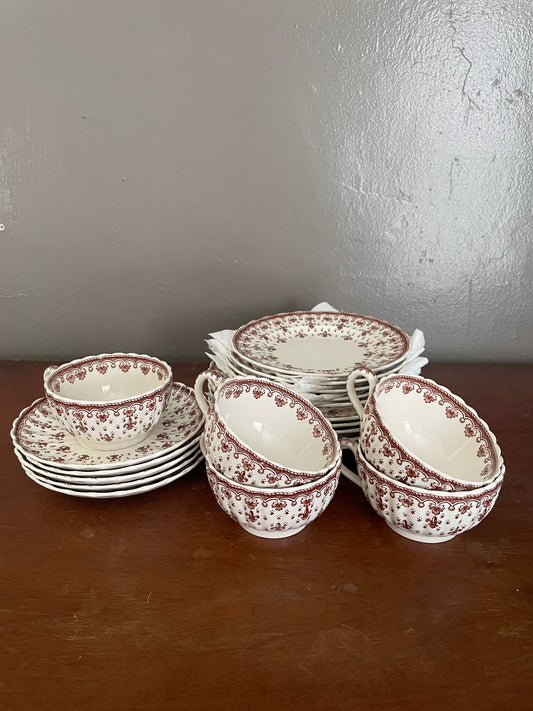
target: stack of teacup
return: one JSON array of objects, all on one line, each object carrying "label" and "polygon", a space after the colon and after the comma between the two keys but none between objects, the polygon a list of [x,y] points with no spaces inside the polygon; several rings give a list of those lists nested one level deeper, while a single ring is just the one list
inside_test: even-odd
[{"label": "stack of teacup", "polygon": [[[210,368],[199,375],[195,384],[195,395],[206,420],[202,444],[209,484],[220,507],[249,533],[266,538],[282,538],[296,534],[321,514],[333,498],[339,479],[341,464],[340,445],[331,425],[321,412],[304,398],[281,385],[262,378],[248,377],[225,378],[217,369]],[[204,392],[206,380],[210,387],[209,403]]]},{"label": "stack of teacup", "polygon": [[[472,528],[485,518],[494,505],[502,485],[505,469],[497,441],[487,425],[472,408],[445,387],[420,376],[393,374],[380,379],[368,368],[360,367],[353,371],[346,382],[349,396],[361,419],[361,435],[358,445],[341,439],[342,446],[349,446],[356,455],[358,475],[351,473],[344,467],[343,472],[361,486],[370,504],[394,531],[410,539],[425,542],[442,542]],[[353,385],[360,376],[368,380],[370,395],[364,407]]]}]

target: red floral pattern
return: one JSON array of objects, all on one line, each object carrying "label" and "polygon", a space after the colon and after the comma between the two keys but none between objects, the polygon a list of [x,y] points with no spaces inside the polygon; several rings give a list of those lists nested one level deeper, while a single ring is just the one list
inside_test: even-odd
[{"label": "red floral pattern", "polygon": [[[301,472],[272,463],[261,457],[254,451],[244,446],[224,425],[219,419],[208,413],[205,429],[205,438],[209,459],[216,468],[224,472],[227,477],[241,483],[265,487],[295,486],[308,483],[317,478],[318,474],[310,472]],[[328,445],[327,450],[322,453],[326,457],[331,453]],[[332,456],[329,460],[332,467],[335,461]]]},{"label": "red floral pattern", "polygon": [[117,369],[124,373],[137,369],[145,377],[151,374],[155,375],[159,384],[168,378],[168,368],[165,363],[149,356],[121,354],[111,354],[105,357],[99,356],[82,359],[60,366],[48,379],[48,388],[59,396],[61,395],[61,385],[65,382],[72,384],[76,382],[85,380],[87,375],[96,371],[103,376],[110,370]]},{"label": "red floral pattern", "polygon": [[[313,405],[293,392],[278,385],[264,380],[240,378],[238,382],[227,381],[219,387],[215,400],[211,405],[206,418],[205,441],[210,460],[215,467],[233,480],[265,487],[302,485],[324,474],[327,469],[333,466],[340,455],[338,439],[329,422]],[[301,471],[273,463],[248,447],[238,439],[224,423],[216,406],[216,398],[227,400],[240,398],[245,394],[252,395],[255,401],[258,396],[272,399],[277,407],[293,410],[296,421],[308,429],[309,435],[320,442],[322,446],[320,450],[323,461],[319,471],[311,472]]]},{"label": "red floral pattern", "polygon": [[[67,363],[45,374],[45,386],[48,403],[63,426],[87,446],[100,449],[132,446],[142,440],[158,421],[167,403],[171,387],[171,372],[168,365],[156,358],[133,354],[104,354]],[[72,397],[68,389],[64,388],[65,383],[72,384],[78,381],[85,381],[92,375],[96,391],[109,384],[107,373],[112,370],[127,373],[135,371],[136,381],[145,382],[144,388],[140,387],[141,394],[120,400],[104,401],[93,401]]]},{"label": "red floral pattern", "polygon": [[359,451],[357,458],[358,471],[365,496],[372,507],[394,530],[408,532],[408,536],[421,540],[435,538],[448,539],[472,528],[481,522],[491,510],[499,494],[504,476],[498,477],[493,483],[472,491],[464,492],[445,492],[408,488],[401,483],[387,478],[368,464]]},{"label": "red floral pattern", "polygon": [[[352,343],[362,354],[361,359],[371,368],[383,367],[396,361],[406,354],[409,346],[409,339],[401,330],[385,322],[365,316],[355,314],[338,312],[293,312],[268,316],[248,323],[237,330],[233,337],[232,345],[235,352],[255,364],[297,372],[301,370],[292,363],[281,362],[276,347],[293,339],[318,338],[341,339]],[[348,371],[343,368],[315,369],[311,372],[330,374],[349,371],[356,365],[355,361]]]},{"label": "red floral pattern", "polygon": [[258,535],[277,532],[283,535],[293,535],[322,514],[332,499],[338,484],[340,473],[340,462],[330,474],[317,481],[295,489],[282,489],[260,490],[253,487],[246,487],[223,477],[206,461],[206,469],[210,486],[220,507],[234,520],[249,532]]},{"label": "red floral pattern", "polygon": [[[374,392],[367,402],[361,428],[361,436],[360,440],[363,451],[370,463],[386,474],[401,481],[426,488],[439,489],[451,491],[473,489],[493,479],[498,473],[501,463],[501,455],[494,437],[484,422],[459,398],[437,384],[415,376],[397,374],[386,378],[378,382]],[[418,397],[429,406],[442,407],[445,420],[455,420],[457,424],[447,422],[445,427],[463,427],[464,435],[479,445],[472,453],[471,481],[464,480],[439,472],[425,464],[397,442],[386,425],[378,410],[380,396],[385,397],[395,390],[403,397]]]},{"label": "red floral pattern", "polygon": [[46,463],[73,466],[82,465],[93,468],[103,468],[110,463],[120,463],[125,464],[149,457],[181,445],[199,432],[204,422],[203,414],[197,404],[193,390],[180,383],[173,383],[168,403],[159,422],[146,440],[135,446],[116,451],[99,451],[85,452],[73,436],[61,424],[54,415],[54,411],[48,404],[45,398],[41,398],[24,410],[14,422],[11,434],[14,444],[24,452]]}]

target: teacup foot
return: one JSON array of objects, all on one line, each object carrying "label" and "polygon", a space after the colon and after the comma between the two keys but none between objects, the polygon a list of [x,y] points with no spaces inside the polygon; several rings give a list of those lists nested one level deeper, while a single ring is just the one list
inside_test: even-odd
[{"label": "teacup foot", "polygon": [[385,523],[396,533],[410,540],[425,543],[438,543],[447,541],[453,539],[456,534],[445,536],[428,536],[421,534],[417,534],[402,528],[385,520]]},{"label": "teacup foot", "polygon": [[250,527],[248,527],[240,523],[238,524],[247,532],[258,537],[272,539],[277,539],[289,537],[294,535],[298,533],[304,529],[305,525],[298,528],[297,529],[279,530],[272,531],[260,530]]}]

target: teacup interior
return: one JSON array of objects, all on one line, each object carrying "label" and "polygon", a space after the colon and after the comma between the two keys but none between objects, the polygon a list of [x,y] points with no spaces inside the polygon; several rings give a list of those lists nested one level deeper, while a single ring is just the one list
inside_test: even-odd
[{"label": "teacup interior", "polygon": [[[391,433],[399,443],[421,461],[433,468],[455,478],[471,482],[485,481],[487,477],[486,449],[484,457],[480,455],[480,442],[475,434],[470,436],[466,433],[471,418],[465,419],[457,409],[449,408],[436,400],[427,402],[422,394],[414,391],[405,392],[400,388],[394,388],[388,392],[382,389],[376,400],[378,413]],[[488,439],[486,430],[482,429],[487,443]]]},{"label": "teacup interior", "polygon": [[78,401],[105,402],[120,400],[138,396],[151,391],[163,385],[167,376],[162,368],[158,365],[140,368],[139,363],[136,368],[132,363],[122,364],[122,368],[118,363],[110,363],[104,368],[102,364],[92,362],[71,371],[69,380],[63,378],[65,372],[57,371],[50,380],[50,390],[61,397]]},{"label": "teacup interior", "polygon": [[236,398],[219,397],[218,402],[218,413],[222,420],[244,445],[270,461],[285,467],[302,471],[318,471],[328,466],[333,462],[334,454],[330,446],[327,450],[323,438],[327,431],[323,424],[317,421],[311,422],[309,418],[298,419],[298,406],[290,407],[288,398],[284,405],[280,405],[280,400],[265,394],[257,399],[252,392],[244,392]]}]

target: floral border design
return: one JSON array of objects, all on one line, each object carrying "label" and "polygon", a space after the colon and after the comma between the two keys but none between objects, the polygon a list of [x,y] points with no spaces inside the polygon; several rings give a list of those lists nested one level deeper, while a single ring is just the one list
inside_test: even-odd
[{"label": "floral border design", "polygon": [[241,444],[236,438],[213,413],[208,413],[205,430],[205,436],[206,448],[212,464],[229,478],[242,484],[250,484],[267,487],[280,486],[294,486],[308,483],[320,477],[326,469],[334,464],[334,458],[330,458],[327,465],[317,472],[308,472],[292,470],[260,457],[257,453]]},{"label": "floral border design", "polygon": [[499,494],[503,481],[503,476],[496,479],[494,483],[476,491],[462,492],[439,492],[431,490],[419,490],[397,483],[393,483],[372,469],[359,452],[357,458],[358,470],[365,496],[375,512],[392,524],[400,528],[422,536],[433,537],[454,536],[472,528],[482,521],[491,510]]},{"label": "floral border design", "polygon": [[[59,399],[65,404],[69,402],[76,402],[76,398],[65,397],[60,394],[61,386],[66,383],[72,384],[78,381],[83,381],[89,373],[97,372],[103,375],[110,369],[117,369],[125,373],[131,370],[138,370],[144,377],[151,373],[156,375],[159,382],[163,381],[161,385],[151,389],[146,394],[120,400],[112,401],[116,405],[133,400],[139,401],[150,397],[157,393],[170,387],[172,380],[170,367],[162,361],[149,356],[130,354],[110,354],[106,355],[89,357],[61,365],[46,379],[47,394]],[[100,406],[99,402],[92,403],[96,409]]]},{"label": "floral border design", "polygon": [[145,460],[178,446],[186,441],[202,427],[204,418],[191,388],[176,382],[172,384],[169,401],[158,423],[148,438],[137,445],[127,449],[89,452],[81,448],[72,435],[68,433],[54,415],[45,398],[41,398],[21,412],[14,422],[11,432],[12,440],[22,451],[45,463],[58,464],[66,468],[70,466],[95,469],[109,465],[134,463]]},{"label": "floral border design", "polygon": [[[409,340],[406,334],[389,323],[365,316],[343,312],[318,312],[299,311],[268,316],[249,322],[235,332],[232,341],[233,350],[253,363],[283,369],[293,373],[302,371],[290,363],[282,363],[276,353],[276,345],[295,339],[305,338],[309,336],[356,341],[359,348],[363,349],[363,357],[368,365],[375,368],[391,364],[406,354],[409,347]],[[327,369],[312,369],[315,373],[336,374],[345,371],[336,367]]]},{"label": "floral border design", "polygon": [[[323,453],[332,459],[339,450],[338,440],[330,422],[319,410],[307,400],[289,389],[270,381],[253,378],[238,378],[224,382],[217,390],[215,400],[212,404],[218,418],[223,420],[217,402],[223,398],[227,400],[240,398],[243,394],[252,394],[255,400],[265,397],[273,399],[277,407],[281,408],[286,406],[295,411],[297,419],[302,422],[307,421],[308,425],[313,427],[312,435],[324,443]],[[230,429],[226,427],[229,432],[233,434]]]},{"label": "floral border design", "polygon": [[[367,411],[373,413],[381,431],[387,439],[391,449],[395,448],[403,460],[424,470],[424,466],[421,461],[396,442],[392,445],[392,434],[380,415],[377,400],[381,393],[388,394],[394,389],[399,390],[406,396],[412,394],[421,395],[425,403],[429,405],[434,403],[445,408],[445,416],[449,419],[455,419],[463,425],[465,437],[472,438],[479,446],[476,456],[480,459],[483,466],[480,473],[481,480],[480,484],[487,483],[497,475],[502,462],[500,450],[493,435],[485,422],[460,398],[454,395],[450,391],[434,382],[417,376],[395,374],[378,381],[374,391],[367,404]],[[426,474],[437,475],[434,471],[426,470]],[[443,482],[451,479],[443,477]],[[467,489],[470,483],[464,482]]]},{"label": "floral border design", "polygon": [[267,491],[255,490],[251,487],[247,488],[224,478],[206,462],[206,469],[209,483],[219,506],[234,520],[244,526],[248,526],[257,530],[274,531],[284,531],[301,528],[317,518],[328,506],[336,490],[340,475],[340,462],[332,473],[326,478],[295,490],[273,489]]}]

